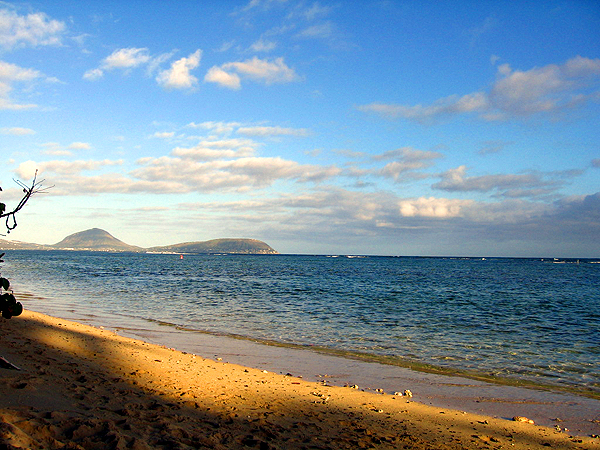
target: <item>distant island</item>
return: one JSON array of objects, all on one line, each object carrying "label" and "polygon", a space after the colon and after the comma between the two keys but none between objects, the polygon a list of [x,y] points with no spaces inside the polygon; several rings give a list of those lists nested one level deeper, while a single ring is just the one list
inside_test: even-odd
[{"label": "distant island", "polygon": [[84,251],[156,253],[184,253],[207,254],[221,253],[230,254],[278,254],[278,252],[264,242],[254,239],[238,239],[232,238],[195,242],[188,242],[164,246],[145,248],[130,245],[116,238],[106,231],[96,228],[69,235],[61,241],[52,245],[45,245],[5,240],[0,240],[0,249],[7,250],[61,250]]}]

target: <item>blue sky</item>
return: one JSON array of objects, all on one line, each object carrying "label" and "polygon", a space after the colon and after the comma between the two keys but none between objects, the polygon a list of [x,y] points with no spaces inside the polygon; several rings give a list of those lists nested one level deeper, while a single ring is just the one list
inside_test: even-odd
[{"label": "blue sky", "polygon": [[320,1],[264,0],[209,2],[198,1],[75,1],[0,2],[0,141],[2,201],[10,206],[18,201],[19,190],[12,178],[28,182],[36,170],[50,190],[33,198],[18,218],[19,226],[7,238],[50,245],[73,233],[98,226],[127,243],[144,247],[225,237],[247,237],[263,240],[282,253],[568,257],[600,257],[600,4],[595,1],[429,1]]}]

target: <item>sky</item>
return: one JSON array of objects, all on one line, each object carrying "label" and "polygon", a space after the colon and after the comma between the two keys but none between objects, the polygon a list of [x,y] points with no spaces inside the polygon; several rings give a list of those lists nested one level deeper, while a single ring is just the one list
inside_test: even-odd
[{"label": "sky", "polygon": [[47,244],[57,243],[69,234],[98,227],[129,244],[146,247],[220,238],[251,238],[263,240],[281,253],[449,256],[600,257],[600,3],[596,1],[345,1],[259,0],[229,1],[62,1],[0,2],[0,201],[14,207],[22,194],[16,180],[29,184],[36,173],[46,191],[33,196],[17,217],[18,227],[2,239]]}]

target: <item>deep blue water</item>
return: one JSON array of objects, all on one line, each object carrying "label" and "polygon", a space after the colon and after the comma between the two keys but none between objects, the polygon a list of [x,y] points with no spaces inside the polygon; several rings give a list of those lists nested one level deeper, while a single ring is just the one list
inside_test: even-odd
[{"label": "deep blue water", "polygon": [[33,293],[43,300],[23,300],[24,307],[55,315],[67,309],[79,314],[97,314],[156,320],[196,330],[309,346],[313,345],[374,355],[388,355],[455,369],[464,369],[558,385],[588,388],[600,393],[600,265],[587,260],[556,263],[552,260],[496,258],[487,259],[392,257],[339,257],[288,255],[188,255],[120,254],[73,252],[8,251],[1,271],[3,276],[10,278],[16,291]]}]

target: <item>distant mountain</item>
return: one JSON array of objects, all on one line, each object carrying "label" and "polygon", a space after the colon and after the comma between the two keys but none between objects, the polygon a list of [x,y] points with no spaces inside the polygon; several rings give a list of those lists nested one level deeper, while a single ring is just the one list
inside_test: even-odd
[{"label": "distant mountain", "polygon": [[217,253],[240,254],[275,254],[279,253],[262,241],[251,239],[218,239],[200,242],[190,242],[166,246],[154,247],[147,249],[127,244],[117,239],[106,231],[96,228],[72,234],[56,244],[50,245],[33,244],[15,241],[0,240],[0,250],[59,250],[90,251],[125,252],[179,253]]},{"label": "distant mountain", "polygon": [[216,239],[208,241],[183,243],[167,246],[149,248],[148,251],[155,252],[192,253],[224,253],[247,254],[275,254],[279,253],[265,243],[261,241],[253,239]]},{"label": "distant mountain", "polygon": [[68,236],[58,243],[51,246],[56,249],[78,250],[99,251],[116,251],[139,252],[144,250],[140,247],[132,246],[117,239],[107,232],[97,228],[96,228],[72,234]]},{"label": "distant mountain", "polygon": [[0,239],[0,249],[3,250],[50,250],[53,248],[47,245],[27,243],[19,241],[12,241]]}]

